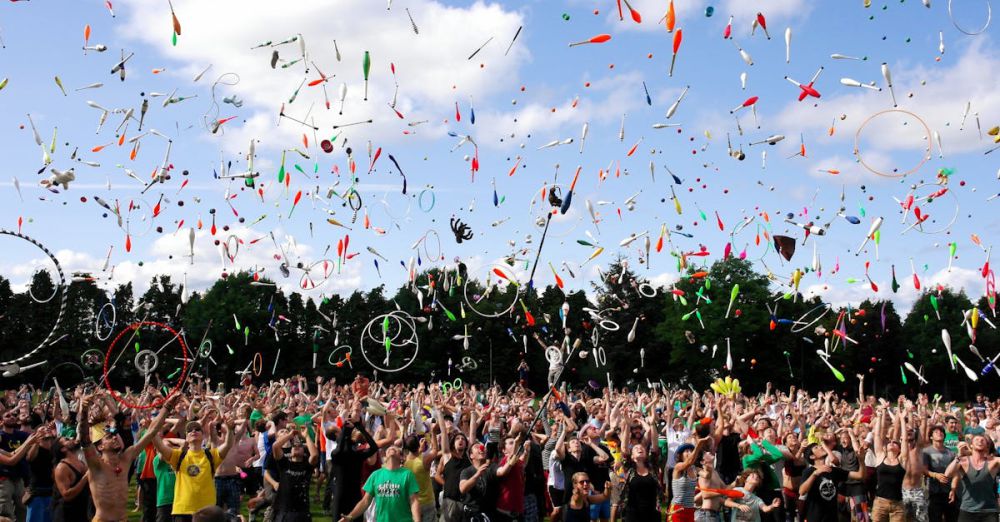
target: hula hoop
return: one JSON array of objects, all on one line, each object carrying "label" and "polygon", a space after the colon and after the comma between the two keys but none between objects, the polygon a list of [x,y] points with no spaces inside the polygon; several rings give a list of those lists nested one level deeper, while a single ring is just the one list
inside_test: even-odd
[{"label": "hula hoop", "polygon": [[213,350],[213,344],[211,340],[206,338],[199,346],[197,355],[203,358],[209,358]]},{"label": "hula hoop", "polygon": [[[498,318],[509,313],[516,306],[520,293],[521,283],[517,281],[516,274],[508,273],[512,268],[498,263],[492,263],[486,268],[495,269],[504,269],[500,271],[508,276],[508,280],[518,283],[515,286],[516,290],[509,306],[496,313],[487,313],[479,310],[469,297],[468,292],[468,286],[474,280],[468,276],[463,286],[463,296],[470,309],[479,316],[486,318]],[[490,281],[494,273],[491,269],[487,274],[487,285],[483,295],[475,302],[477,303],[483,300],[498,287],[490,284]]]},{"label": "hula hoop", "polygon": [[948,15],[954,27],[959,31],[966,35],[973,36],[979,35],[985,32],[989,26],[991,22],[992,11],[990,1],[986,0],[987,12],[986,22],[980,30],[976,32],[971,32],[967,31],[958,25],[954,18],[952,11],[952,0],[948,0]]},{"label": "hula hoop", "polygon": [[262,356],[260,352],[256,352],[252,361],[252,370],[255,376],[259,377],[261,372],[263,368],[263,361]]},{"label": "hula hoop", "polygon": [[[182,335],[166,324],[148,321],[142,321],[131,325],[120,332],[109,346],[104,358],[103,371],[103,379],[106,387],[114,399],[123,406],[134,409],[150,409],[159,407],[175,394],[179,393],[188,373],[188,349]],[[137,330],[146,325],[157,327],[165,330],[176,338],[182,350],[182,363],[181,374],[173,388],[165,396],[146,405],[135,404],[128,401],[117,393],[111,385],[108,374],[110,370],[109,366],[112,353],[119,341],[126,333]]]},{"label": "hula hoop", "polygon": [[[374,368],[389,373],[400,371],[411,365],[416,359],[419,352],[419,336],[417,335],[416,322],[409,314],[401,311],[394,311],[374,317],[362,330],[360,338],[360,347],[363,358]],[[373,341],[384,347],[388,341],[388,352],[393,347],[404,347],[408,345],[413,345],[414,351],[411,357],[401,366],[394,368],[390,368],[385,364],[379,365],[372,362],[365,349],[365,339],[366,335]],[[371,334],[371,327],[377,323],[384,323],[387,318],[395,320],[399,331],[391,338],[386,337],[387,331],[383,332],[381,341]],[[412,331],[410,338],[397,344],[396,340],[403,332],[404,325]]]},{"label": "hula hoop", "polygon": [[[823,303],[806,312],[798,319],[793,323],[793,327],[789,330],[793,333],[798,333],[807,329],[823,318],[833,309],[832,305]],[[804,322],[808,316],[814,312],[824,308],[826,309],[811,321],[807,323]]]},{"label": "hula hoop", "polygon": [[[440,236],[434,229],[429,229],[424,235],[420,237],[414,245],[414,249],[417,250],[417,254],[419,255],[419,249],[422,243],[424,253],[429,262],[435,262],[443,260],[444,256]],[[437,256],[432,256],[428,248],[429,236],[434,234],[437,245]]]},{"label": "hula hoop", "polygon": [[608,331],[616,331],[620,330],[620,325],[612,320],[608,319],[603,319],[597,324],[602,328]]},{"label": "hula hoop", "polygon": [[[643,283],[637,286],[637,290],[639,294],[643,296],[649,298],[654,298],[657,294],[657,290],[651,284],[647,283]],[[647,287],[651,293],[648,294],[642,290]]]},{"label": "hula hoop", "polygon": [[[43,379],[41,390],[47,389],[46,385],[53,372],[58,368],[65,366],[71,366],[77,368],[80,372],[81,377],[81,381],[86,380],[86,373],[82,367],[74,362],[70,361],[65,361],[52,366]],[[63,382],[63,386],[67,385]]]},{"label": "hula hoop", "polygon": [[[229,259],[230,263],[234,263],[240,249],[240,241],[238,237],[234,234],[230,234],[222,244],[224,255]],[[230,248],[230,244],[231,240],[235,241],[235,247],[232,251]]]},{"label": "hula hoop", "polygon": [[[855,142],[854,153],[859,163],[868,170],[873,173],[880,176],[890,178],[901,178],[913,173],[920,169],[932,156],[932,133],[929,127],[924,120],[912,112],[901,109],[895,108],[881,111],[874,114],[865,120],[858,129],[855,135]],[[859,150],[860,136],[863,131],[872,120],[887,113],[900,113],[911,116],[919,122],[923,127],[926,134],[927,146],[924,154],[920,162],[913,168],[901,174],[891,174],[878,171],[866,163]]]},{"label": "hula hoop", "polygon": [[43,245],[30,237],[17,232],[10,231],[5,229],[0,229],[0,234],[16,237],[24,240],[39,248],[42,252],[48,256],[55,266],[58,279],[55,283],[56,289],[47,301],[39,301],[32,295],[29,285],[29,294],[33,300],[41,304],[47,303],[53,299],[57,293],[61,293],[60,304],[59,310],[54,324],[48,334],[35,348],[23,355],[17,358],[5,361],[0,361],[0,365],[5,365],[14,364],[27,359],[31,357],[49,344],[55,336],[55,333],[62,321],[68,302],[68,298],[66,280],[61,266],[54,254]]},{"label": "hula hoop", "polygon": [[[102,342],[107,340],[114,332],[114,326],[116,322],[117,316],[116,308],[112,302],[108,302],[103,305],[99,311],[96,321],[95,328],[95,336]],[[101,326],[103,323],[108,325],[108,333],[102,337],[101,332]],[[107,322],[107,318],[104,316],[105,311],[110,306],[111,320]]]},{"label": "hula hoop", "polygon": [[[436,195],[432,188],[429,187],[422,190],[418,195],[418,206],[422,212],[429,213],[433,209],[436,203]],[[429,193],[430,195],[430,205],[426,206],[424,202],[424,196]]]}]

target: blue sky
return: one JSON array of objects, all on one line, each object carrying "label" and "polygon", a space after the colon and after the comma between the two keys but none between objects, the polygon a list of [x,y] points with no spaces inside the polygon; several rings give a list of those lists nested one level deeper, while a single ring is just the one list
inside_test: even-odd
[{"label": "blue sky", "polygon": [[[0,181],[0,223],[12,230],[23,216],[23,231],[54,250],[67,269],[99,272],[111,248],[106,284],[132,280],[142,289],[154,273],[168,273],[201,289],[225,271],[255,268],[293,289],[298,277],[283,279],[278,271],[279,246],[292,260],[310,264],[336,256],[337,242],[349,233],[351,259],[312,295],[403,283],[415,243],[431,231],[440,235],[443,266],[462,258],[474,271],[508,255],[533,260],[542,234],[533,200],[545,182],[565,185],[582,168],[570,213],[552,221],[535,284],[552,284],[551,262],[570,287],[580,288],[619,253],[639,272],[664,285],[676,278],[677,264],[666,246],[646,267],[641,239],[620,248],[627,236],[647,232],[655,243],[665,223],[678,251],[710,251],[692,264],[720,258],[727,242],[781,279],[813,264],[814,245],[822,270],[804,276],[799,290],[837,304],[856,303],[868,297],[893,297],[905,310],[916,294],[909,282],[911,257],[922,280],[966,289],[972,297],[982,295],[986,282],[977,274],[987,249],[997,231],[997,162],[986,130],[1000,123],[999,62],[995,27],[978,36],[963,35],[952,24],[944,1],[874,2],[866,9],[861,1],[675,2],[681,44],[673,77],[668,76],[673,37],[660,22],[668,2],[636,0],[642,23],[618,19],[615,2],[435,2],[303,1],[290,6],[272,2],[173,2],[183,31],[172,46],[170,10],[164,0],[115,1],[113,18],[101,1],[64,3],[18,2],[0,7],[0,76],[10,81],[0,93],[0,137],[6,145],[5,175]],[[921,117],[941,138],[920,170],[904,179],[880,178],[855,162],[855,132],[868,117],[893,105],[879,65],[890,67],[898,106]],[[875,168],[906,170],[919,162],[929,141],[918,122],[899,112],[874,119],[859,139],[860,153]],[[139,111],[145,93],[151,102],[143,124],[171,139],[171,180],[146,191],[124,168],[147,180],[164,159],[167,139],[147,134],[133,161],[129,144],[119,147],[114,132],[125,114],[112,114],[97,134],[100,107]],[[910,186],[934,182],[940,168],[954,169],[945,196],[924,207],[934,224],[910,231],[894,198],[905,199]],[[328,217],[350,225],[352,215],[329,190],[342,193],[350,184],[344,141],[353,153],[364,208],[350,231],[327,224]],[[243,173],[251,139],[265,197],[213,176],[224,162]],[[21,281],[39,261],[38,253],[7,238],[3,274]],[[131,253],[125,251],[126,233],[93,197],[122,204],[144,201],[132,215]],[[793,236],[800,245],[791,262],[785,262],[762,240],[764,212],[770,217],[769,233]],[[970,1],[955,6],[955,20],[966,29],[983,25],[986,3]],[[52,169],[74,168],[77,179],[57,195],[38,185]],[[802,244],[802,230],[782,222],[788,212],[796,222],[832,223],[826,234]],[[296,35],[304,39],[307,62],[271,69],[271,52],[278,50],[280,65],[301,57],[300,42],[250,49],[266,41],[279,42]],[[799,90],[783,76],[806,82],[823,66],[815,86],[823,97],[796,101]],[[40,177],[43,153],[33,139],[28,112],[47,148],[59,128],[52,162]],[[876,217],[884,217],[879,248],[855,252]],[[453,216],[469,224],[474,238],[457,245],[447,225]],[[318,132],[277,116],[283,102],[290,117],[315,119]],[[370,50],[369,100],[363,101],[362,55]],[[109,73],[123,52],[130,56],[124,83]],[[287,190],[276,183],[283,150],[296,148],[306,153],[286,152]],[[447,133],[473,137],[480,167],[473,181],[470,170],[474,147]],[[91,26],[90,45],[107,44],[106,53],[82,51],[86,24]],[[566,44],[607,33],[610,42],[569,48]],[[416,198],[432,185],[435,205],[425,213]],[[327,74],[328,111],[321,86],[297,86],[320,78],[317,68]],[[764,14],[771,39],[750,27],[758,11]],[[213,243],[243,241],[231,260]],[[876,83],[883,91],[841,85],[842,78]],[[740,162],[727,154],[727,134],[747,158]],[[325,155],[315,141],[335,136],[335,152]],[[687,85],[691,87],[670,120],[664,115]],[[204,122],[235,116],[213,135]],[[577,240],[601,245],[606,252],[584,265],[593,250]],[[895,296],[889,289],[892,264],[903,287]],[[756,95],[756,122],[750,109],[729,112]],[[402,178],[389,157],[391,153],[406,175],[408,195],[401,194]],[[845,214],[861,220],[855,225],[836,215],[843,192]],[[187,233],[201,219],[191,259]],[[163,107],[164,95],[175,91],[186,100]],[[340,83],[348,86],[343,116],[338,113]],[[368,143],[382,154],[369,173]],[[865,280],[865,261],[880,291],[874,294]],[[377,273],[368,246],[385,256]],[[756,144],[774,134],[787,137],[776,145]],[[126,139],[139,135],[137,120],[128,122]],[[785,28],[791,28],[790,63],[786,63]],[[334,125],[369,119],[374,122],[335,130]],[[753,223],[731,237],[736,225],[753,215]],[[301,189],[304,196],[289,219],[293,197]],[[211,209],[216,209],[217,236],[210,235]],[[99,168],[69,159],[74,150]],[[751,55],[754,65],[745,64],[734,43]],[[733,40],[721,37],[731,14]],[[547,143],[570,138],[574,143],[539,149]],[[580,137],[584,122],[590,127],[581,154]],[[524,28],[508,54],[503,53],[520,26]],[[588,199],[599,216],[596,226],[586,208]],[[867,60],[834,60],[833,52]],[[679,128],[653,129],[655,123],[681,124]],[[917,198],[943,188],[923,186]],[[221,101],[235,94],[242,108]],[[63,96],[53,77],[59,76],[69,96]],[[675,212],[672,186],[684,211]],[[493,205],[493,179],[502,204]],[[948,271],[951,242],[957,255]],[[471,61],[468,55],[492,38]],[[799,158],[800,136],[808,154]],[[103,87],[75,91],[98,81]],[[159,216],[147,209],[160,201]],[[421,253],[422,268],[433,262]]]}]

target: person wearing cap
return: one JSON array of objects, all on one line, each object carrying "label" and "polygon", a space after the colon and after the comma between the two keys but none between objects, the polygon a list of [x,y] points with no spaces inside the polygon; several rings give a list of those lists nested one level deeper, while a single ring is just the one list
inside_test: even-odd
[{"label": "person wearing cap", "polygon": [[803,472],[798,494],[807,496],[801,514],[804,522],[836,522],[838,518],[837,499],[839,486],[849,479],[864,480],[866,470],[866,466],[861,466],[859,470],[849,471],[827,464],[834,459],[831,451],[827,449],[825,445],[817,442],[809,444],[803,452],[808,466]]},{"label": "person wearing cap", "polygon": [[176,475],[176,481],[172,515],[174,522],[190,522],[193,514],[203,507],[216,504],[217,494],[214,478],[214,471],[225,458],[233,444],[235,430],[231,419],[226,419],[222,427],[225,437],[222,447],[215,447],[206,441],[202,422],[192,420],[186,423],[184,445],[179,449],[172,449],[163,442],[159,429],[152,440],[162,458],[174,468]]},{"label": "person wearing cap", "polygon": [[145,434],[133,445],[125,447],[117,428],[106,428],[102,439],[95,444],[90,439],[90,409],[97,398],[93,395],[86,396],[80,401],[77,430],[89,473],[89,487],[96,511],[94,522],[118,522],[127,520],[128,482],[128,469],[148,442],[158,435],[167,417],[168,412],[172,410],[180,396],[176,394],[165,401],[160,411]]},{"label": "person wearing cap", "polygon": [[351,522],[362,516],[374,500],[376,522],[422,522],[419,498],[419,487],[416,479],[410,470],[402,467],[402,451],[399,447],[392,445],[386,448],[385,453],[384,465],[369,476],[363,487],[364,495],[351,511],[340,518],[338,522]]}]

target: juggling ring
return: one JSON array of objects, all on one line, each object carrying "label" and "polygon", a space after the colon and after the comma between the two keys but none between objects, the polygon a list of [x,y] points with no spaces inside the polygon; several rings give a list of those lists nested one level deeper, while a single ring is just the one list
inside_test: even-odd
[{"label": "juggling ring", "polygon": [[[101,308],[97,316],[95,327],[95,336],[101,341],[106,341],[114,332],[114,326],[116,322],[117,316],[116,308],[112,302],[107,302]],[[109,325],[107,335],[101,336],[101,326],[102,322]],[[105,310],[110,306],[111,319],[109,323],[104,316]]]},{"label": "juggling ring", "polygon": [[[647,283],[643,283],[637,286],[637,292],[641,295],[648,298],[652,298],[657,295],[657,291],[651,284]],[[647,287],[651,293],[648,294],[642,290]]]},{"label": "juggling ring", "polygon": [[[855,135],[855,142],[854,153],[859,163],[868,170],[873,173],[880,176],[890,178],[901,178],[913,173],[920,169],[931,157],[931,147],[932,133],[927,124],[918,116],[912,112],[901,109],[895,108],[881,111],[874,114],[865,120],[858,129]],[[859,146],[860,142],[860,135],[868,124],[874,119],[881,115],[894,112],[905,114],[910,116],[917,120],[923,127],[926,134],[927,146],[924,154],[920,162],[913,168],[901,174],[894,174],[884,173],[876,170],[865,162],[860,152]]]},{"label": "juggling ring", "polygon": [[461,370],[475,370],[478,368],[478,364],[475,360],[468,356],[464,356],[461,364],[458,368]]},{"label": "juggling ring", "polygon": [[[428,187],[420,191],[418,195],[418,206],[422,212],[429,213],[433,209],[436,203],[436,197],[435,193],[432,188]],[[424,197],[428,192],[431,198],[429,206],[425,206],[424,201]]]},{"label": "juggling ring", "polygon": [[[538,221],[542,220],[547,221],[552,214],[552,220],[565,215],[560,213],[560,208],[551,206],[548,200],[548,194],[557,188],[560,194],[568,194],[570,191],[559,184],[553,184],[541,187],[546,190],[546,195],[545,199],[541,199],[541,189],[536,190],[535,194],[539,199],[532,198],[529,204],[529,212],[530,226],[534,229],[545,229],[545,223],[538,224]],[[576,219],[571,221],[571,225],[565,230],[558,232],[548,232],[552,237],[563,238],[568,236],[579,226],[583,219],[582,215],[578,215]],[[535,202],[540,200],[540,204]],[[539,212],[538,216],[534,213]]]},{"label": "juggling ring", "polygon": [[607,364],[606,357],[606,350],[602,347],[598,347],[593,351],[595,362],[595,366],[598,368]]},{"label": "juggling ring", "polygon": [[[31,357],[47,345],[52,341],[61,322],[68,302],[67,287],[64,273],[61,266],[55,256],[45,246],[28,236],[15,232],[4,229],[0,229],[0,234],[12,236],[25,240],[37,247],[48,256],[55,266],[58,279],[56,283],[56,287],[61,294],[60,307],[52,328],[46,337],[33,349],[27,353],[17,358],[5,361],[0,361],[0,365],[7,365],[17,363]],[[57,292],[54,292],[52,297],[43,302],[36,299],[31,295],[32,299],[40,303],[50,302]]]},{"label": "juggling ring", "polygon": [[65,361],[51,367],[43,379],[41,390],[47,389],[46,385],[53,372],[58,368],[68,365],[76,368],[80,371],[81,377],[81,381],[86,380],[86,372],[79,365],[74,362],[70,361]]},{"label": "juggling ring", "polygon": [[463,383],[461,378],[456,378],[454,382],[443,381],[441,385],[442,393],[447,396],[451,391],[458,391],[462,389]]},{"label": "juggling ring", "polygon": [[[342,367],[345,363],[351,366],[351,356],[353,352],[353,348],[348,345],[343,345],[335,348],[330,354],[328,358],[328,362],[331,366]],[[334,355],[336,355],[339,351],[345,349],[346,349],[347,354],[337,361],[334,360]]]},{"label": "juggling ring", "polygon": [[[793,322],[793,327],[789,330],[793,333],[798,333],[807,329],[819,321],[833,309],[831,305],[823,303],[815,307],[803,314],[800,318]],[[825,308],[825,310],[811,321],[807,323],[805,321],[808,316],[814,312],[823,308]]]},{"label": "juggling ring", "polygon": [[263,368],[263,361],[262,356],[260,352],[256,352],[252,361],[252,370],[255,376],[259,376]]},{"label": "juggling ring", "polygon": [[403,217],[396,217],[391,211],[392,206],[387,200],[388,193],[383,194],[383,198],[379,201],[382,205],[383,209],[386,214],[394,224],[401,222],[409,216],[411,203],[411,198],[405,198],[407,205]]},{"label": "juggling ring", "polygon": [[609,319],[601,319],[598,324],[602,328],[608,331],[617,331],[620,329],[620,325],[614,321]]},{"label": "juggling ring", "polygon": [[977,32],[969,32],[960,27],[953,17],[952,10],[952,0],[948,0],[948,15],[954,27],[961,32],[966,35],[974,36],[979,35],[985,32],[989,26],[991,22],[992,11],[990,1],[986,0],[987,12],[986,22],[982,28]]},{"label": "juggling ring", "polygon": [[[468,295],[468,286],[473,278],[467,277],[463,287],[463,295],[466,303],[473,312],[485,318],[497,318],[507,314],[516,306],[520,291],[521,286],[519,281],[516,286],[518,291],[514,292],[514,296],[508,307],[494,314],[485,313],[477,309],[475,304],[470,299]],[[497,263],[493,263],[487,266],[491,269],[487,274],[495,275],[492,269],[497,268],[502,268],[507,270],[501,270],[508,278],[511,281],[516,281],[516,274],[508,273],[511,268],[505,265]]]},{"label": "juggling ring", "polygon": [[198,348],[197,355],[202,358],[209,358],[213,350],[213,344],[211,339],[206,339],[201,342]]},{"label": "juggling ring", "polygon": [[[225,256],[229,259],[230,263],[234,263],[235,259],[239,253],[240,247],[240,241],[238,237],[234,234],[230,234],[222,244],[223,251]],[[230,249],[231,239],[235,241],[233,244],[235,245],[233,249]]]},{"label": "juggling ring", "polygon": [[147,349],[137,353],[134,359],[134,364],[141,374],[147,376],[159,366],[159,359],[155,352]]},{"label": "juggling ring", "polygon": [[[389,373],[400,371],[411,365],[416,359],[419,352],[419,338],[417,335],[416,323],[409,314],[400,311],[396,311],[380,315],[373,318],[362,330],[360,341],[360,347],[362,355],[367,362],[374,368]],[[389,368],[375,364],[368,356],[365,349],[365,338],[366,334],[373,342],[377,342],[384,347],[388,339],[390,349],[393,345],[401,347],[411,344],[415,347],[413,354],[407,362],[401,366],[396,368]],[[385,338],[384,333],[381,342],[373,336],[370,330],[373,325],[390,317],[397,322],[398,332],[390,339]],[[402,333],[404,325],[408,326],[412,332],[410,338],[397,344],[396,340]]]},{"label": "juggling ring", "polygon": [[[925,231],[919,223],[911,228],[917,231],[926,234],[937,234],[949,230],[954,225],[958,218],[960,210],[958,202],[953,190],[949,190],[944,195],[935,199],[939,199],[942,197],[950,195],[955,204],[955,211],[951,219],[948,224],[938,230],[930,231]],[[934,184],[923,183],[916,186],[913,192],[923,187],[932,187],[937,186]],[[906,215],[910,215],[909,211]],[[913,223],[906,223],[909,225]]]},{"label": "juggling ring", "polygon": [[[120,332],[111,343],[104,357],[103,372],[103,381],[111,396],[120,404],[126,407],[140,410],[157,408],[173,396],[181,391],[181,388],[187,377],[188,371],[188,351],[187,346],[182,335],[166,324],[149,321],[142,321],[131,325]],[[164,397],[145,405],[134,404],[119,395],[111,385],[108,374],[111,354],[120,339],[129,331],[135,331],[145,325],[154,326],[165,330],[176,338],[182,350],[182,363],[181,374],[173,388]]]}]

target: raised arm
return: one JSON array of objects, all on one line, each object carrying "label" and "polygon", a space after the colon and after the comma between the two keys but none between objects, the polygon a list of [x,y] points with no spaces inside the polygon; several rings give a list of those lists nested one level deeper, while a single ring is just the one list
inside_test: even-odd
[{"label": "raised arm", "polygon": [[125,456],[130,463],[154,438],[162,429],[167,419],[169,413],[176,404],[179,399],[179,394],[176,394],[165,401],[156,417],[143,435],[136,443],[125,450]]}]

